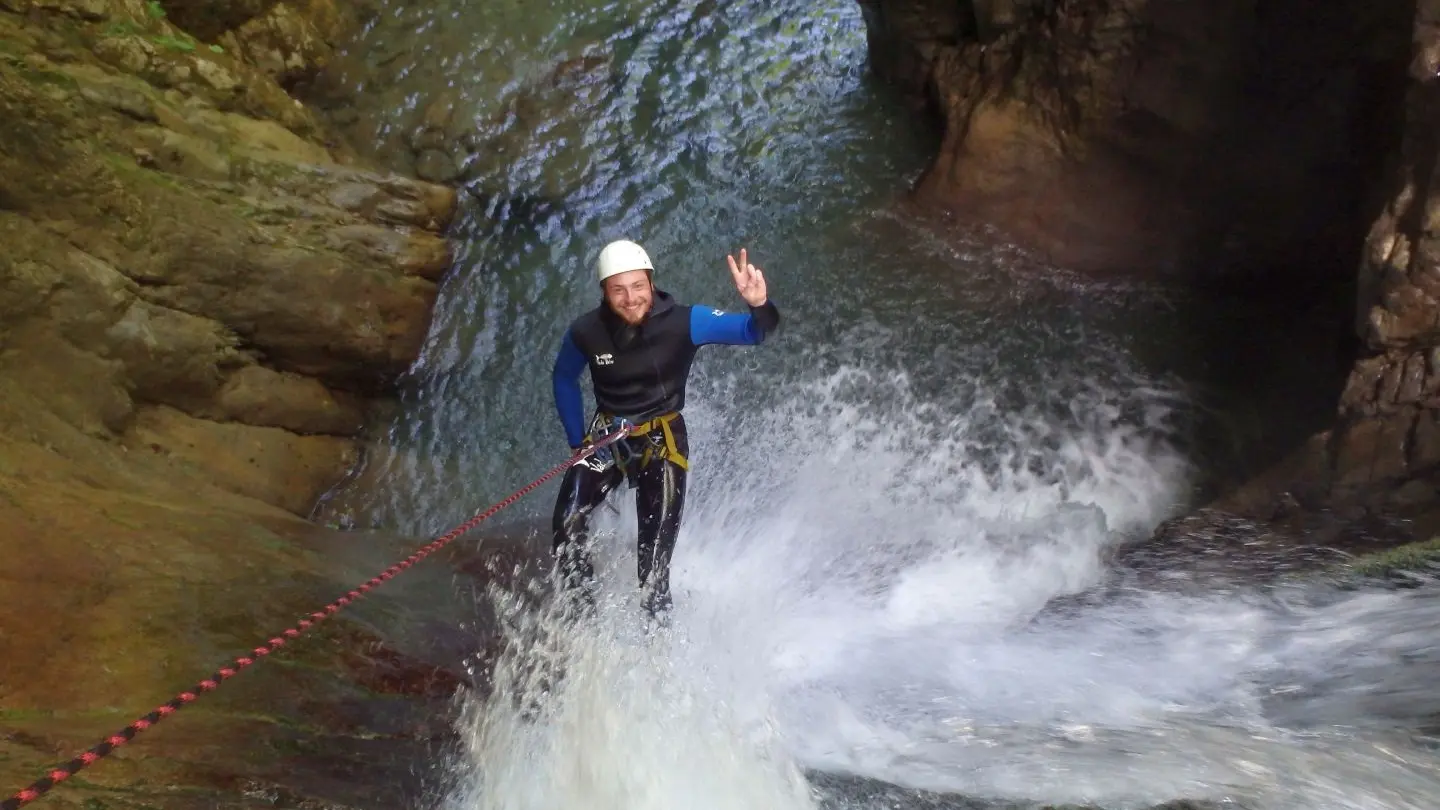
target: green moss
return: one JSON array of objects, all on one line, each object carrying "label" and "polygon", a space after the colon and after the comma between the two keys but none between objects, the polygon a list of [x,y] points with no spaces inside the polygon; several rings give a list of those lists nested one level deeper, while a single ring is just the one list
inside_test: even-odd
[{"label": "green moss", "polygon": [[[175,31],[171,33],[152,33],[157,26],[153,22],[149,25],[143,25],[132,20],[114,20],[102,30],[101,35],[105,37],[117,38],[124,37],[141,37],[156,45],[169,50],[188,53],[196,51],[200,44],[195,38],[183,31]],[[149,16],[152,20],[164,20],[164,10],[151,1]],[[223,48],[218,45],[208,45],[209,50],[216,53],[223,53]],[[159,25],[162,29],[170,26]]]},{"label": "green moss", "polygon": [[151,37],[151,41],[160,46],[173,50],[184,52],[193,52],[196,48],[196,42],[192,39],[186,37],[167,35],[157,35]]},{"label": "green moss", "polygon": [[196,195],[194,190],[171,175],[139,165],[133,158],[115,152],[102,152],[101,154],[106,164],[122,178],[132,181],[157,184],[174,191],[189,195]]},{"label": "green moss", "polygon": [[132,21],[128,20],[115,20],[106,27],[103,31],[103,36],[112,37],[137,36],[143,34],[143,30],[139,25]]},{"label": "green moss", "polygon": [[34,84],[62,88],[66,90],[78,91],[80,85],[72,76],[60,71],[37,69],[22,69],[21,76],[27,81]]},{"label": "green moss", "polygon": [[1347,569],[1362,576],[1377,577],[1392,573],[1421,570],[1435,565],[1440,564],[1440,536],[1429,540],[1407,544],[1382,552],[1361,556],[1346,565]]},{"label": "green moss", "polygon": [[0,38],[0,57],[20,57],[30,52],[31,49],[24,43],[8,38]]},{"label": "green moss", "polygon": [[114,717],[134,712],[114,707],[76,711],[64,711],[33,709],[0,709],[0,722],[25,723],[39,721],[81,719],[96,719]]}]

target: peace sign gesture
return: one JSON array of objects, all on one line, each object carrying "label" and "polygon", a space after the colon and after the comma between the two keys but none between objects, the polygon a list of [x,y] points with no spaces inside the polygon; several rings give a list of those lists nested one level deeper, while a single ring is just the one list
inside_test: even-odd
[{"label": "peace sign gesture", "polygon": [[738,291],[747,304],[753,307],[763,306],[768,301],[766,282],[761,269],[748,262],[746,249],[742,247],[738,265],[733,255],[727,255],[727,259],[732,278]]}]

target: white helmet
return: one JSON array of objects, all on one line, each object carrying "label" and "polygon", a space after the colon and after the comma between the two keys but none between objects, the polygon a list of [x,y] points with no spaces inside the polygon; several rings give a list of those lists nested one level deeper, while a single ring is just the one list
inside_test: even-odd
[{"label": "white helmet", "polygon": [[638,269],[653,270],[652,262],[644,249],[634,242],[626,240],[617,240],[606,245],[599,255],[597,266],[598,281],[602,283],[609,277],[625,272]]}]

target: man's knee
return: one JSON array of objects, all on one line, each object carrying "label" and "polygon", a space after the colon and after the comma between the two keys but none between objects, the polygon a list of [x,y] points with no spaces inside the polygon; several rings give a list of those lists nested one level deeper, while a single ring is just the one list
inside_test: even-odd
[{"label": "man's knee", "polygon": [[587,531],[589,514],[599,506],[614,488],[618,472],[611,468],[602,473],[597,473],[578,464],[569,470],[562,482],[552,515],[552,531],[558,543],[562,537],[582,536]]}]

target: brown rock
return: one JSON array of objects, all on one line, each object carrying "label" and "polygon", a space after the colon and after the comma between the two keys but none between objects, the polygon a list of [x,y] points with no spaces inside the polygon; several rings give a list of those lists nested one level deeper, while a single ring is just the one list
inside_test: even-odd
[{"label": "brown rock", "polygon": [[171,89],[193,97],[196,101],[217,109],[231,111],[274,123],[304,137],[315,136],[324,132],[324,127],[309,109],[299,104],[268,75],[247,63],[233,58],[226,52],[198,46],[185,32],[162,21],[150,21],[156,33],[122,29],[98,29],[86,35],[93,40],[92,51],[102,62],[120,72],[137,76],[161,89]]},{"label": "brown rock", "polygon": [[[118,27],[101,41],[135,42],[137,76],[114,71],[124,60],[102,59],[55,65],[32,53],[35,73],[21,74],[0,62],[0,233],[6,245],[0,277],[0,344],[8,350],[3,367],[10,379],[28,381],[11,402],[37,402],[60,420],[17,419],[13,429],[42,442],[47,431],[68,424],[97,439],[147,430],[220,484],[300,513],[354,454],[327,440],[291,447],[296,433],[354,435],[363,419],[360,401],[325,384],[373,391],[413,360],[427,327],[435,279],[448,263],[448,246],[430,226],[449,222],[454,193],[405,179],[337,167],[323,146],[307,141],[282,124],[211,107],[204,97],[154,87],[156,44]],[[216,436],[255,444],[255,463],[220,464]],[[352,210],[331,206],[329,181],[365,187],[365,206]],[[213,92],[241,74],[218,62],[210,73],[190,56],[190,65]],[[136,401],[175,409],[171,420],[154,421],[171,410],[143,409],[149,421],[135,425]],[[239,422],[214,427],[193,417]],[[262,433],[215,433],[233,428]],[[402,230],[386,225],[405,218]]]},{"label": "brown rock", "polygon": [[176,480],[212,481],[229,490],[305,517],[321,494],[336,483],[357,460],[355,445],[345,438],[329,436],[298,436],[283,429],[207,421],[164,406],[142,407],[121,441],[133,453],[159,453],[173,465]]},{"label": "brown rock", "polygon": [[255,426],[281,428],[298,434],[329,434],[347,436],[356,435],[363,426],[364,416],[360,402],[352,396],[329,390],[317,380],[252,365],[240,369],[230,376],[216,400],[216,411],[221,418]]},{"label": "brown rock", "polygon": [[137,36],[111,36],[100,38],[93,47],[94,52],[109,65],[125,73],[144,74],[151,70],[152,59],[158,51],[154,45]]},{"label": "brown rock", "polygon": [[372,225],[348,225],[331,230],[328,243],[332,248],[356,255],[362,255],[372,261],[389,263],[402,272],[432,281],[438,281],[451,264],[450,244],[442,238],[423,231],[404,232],[396,229]]},{"label": "brown rock", "polygon": [[129,279],[105,262],[72,247],[62,239],[36,226],[25,218],[0,212],[0,233],[7,247],[3,261],[11,268],[4,283],[14,302],[0,310],[13,325],[26,316],[44,314],[57,331],[81,347],[92,348],[100,345],[105,332],[122,314],[133,299],[136,287]]},{"label": "brown rock", "polygon": [[1334,461],[1335,490],[1348,497],[1357,492],[1383,490],[1404,481],[1407,473],[1407,444],[1415,417],[1413,410],[1365,419],[1338,431]]},{"label": "brown rock", "polygon": [[[1410,440],[1408,465],[1412,474],[1417,476],[1429,474],[1440,464],[1440,406],[1433,406],[1420,412],[1415,422]],[[1440,500],[1440,492],[1431,489],[1429,501]]]},{"label": "brown rock", "polygon": [[143,127],[135,129],[135,137],[143,143],[150,160],[144,167],[158,169],[165,172],[192,178],[220,182],[230,178],[230,166],[227,153],[211,139],[193,137],[162,127]]},{"label": "brown rock", "polygon": [[1211,273],[1216,262],[1260,268],[1293,263],[1345,274],[1364,220],[1355,219],[1355,202],[1384,161],[1383,143],[1357,140],[1357,132],[1384,133],[1401,108],[1393,89],[1402,70],[1399,57],[1409,40],[1411,20],[1402,4],[1284,3],[1259,10],[1252,2],[1152,3],[1145,0],[1064,0],[1043,4],[1015,2],[957,3],[944,0],[864,0],[872,67],[935,112],[945,129],[938,156],[915,190],[920,203],[985,223],[1068,266],[1098,270],[1186,269]]},{"label": "brown rock", "polygon": [[80,81],[80,93],[87,100],[107,107],[142,121],[153,121],[157,119],[152,95],[133,82],[117,81],[88,66],[69,66],[64,72]]},{"label": "brown rock", "polygon": [[293,131],[272,121],[255,119],[247,116],[201,109],[195,112],[192,119],[193,125],[206,129],[210,137],[240,157],[268,162],[283,161],[295,164],[310,164],[325,166],[332,163],[330,155],[326,148],[296,135]]},{"label": "brown rock", "polygon": [[297,2],[276,2],[266,11],[237,27],[225,38],[248,62],[286,86],[308,79],[327,65],[333,53],[333,43],[346,20],[334,0],[301,0]]},{"label": "brown rock", "polygon": [[[363,216],[328,204],[300,178],[231,177],[230,155],[241,146],[265,156],[246,160],[312,167],[318,177],[334,166],[329,148],[313,139],[312,116],[267,75],[197,43],[136,0],[0,0],[0,38],[0,403],[0,693],[0,781],[21,785],[115,730],[118,710],[136,717],[268,638],[413,550],[393,538],[338,536],[303,520],[318,496],[354,463],[364,400],[326,386],[319,376],[357,387],[381,387],[422,334],[434,285],[420,277],[440,263],[439,233],[411,224],[369,241],[381,251],[341,250],[332,234],[347,227],[387,228],[378,209]],[[308,806],[408,805],[415,799],[392,787],[406,775],[387,770],[388,793],[313,787],[296,773],[332,786],[351,784],[364,756],[374,768],[374,739],[359,744],[347,734],[392,735],[384,754],[408,765],[425,755],[406,735],[433,736],[444,707],[422,694],[377,701],[365,688],[400,689],[457,661],[415,640],[459,623],[464,612],[436,613],[452,575],[416,567],[409,576],[424,596],[396,611],[401,589],[370,596],[381,608],[361,626],[342,615],[276,654],[295,666],[258,665],[195,713],[138,740],[144,756],[105,760],[50,801],[244,809],[260,799],[240,793],[259,780],[288,786],[285,801]],[[415,186],[427,221],[449,220],[443,196]],[[244,2],[187,5],[218,18]],[[406,183],[380,178],[382,202]],[[366,671],[364,652],[379,647],[385,658]],[[282,371],[287,362],[313,371],[315,378]],[[303,749],[323,755],[301,762],[292,752]]]},{"label": "brown rock", "polygon": [[234,161],[236,180],[253,182],[307,200],[336,208],[363,219],[385,224],[413,226],[438,233],[447,228],[456,209],[457,197],[454,189],[399,176],[354,168],[294,161],[281,154],[264,154],[245,152]]},{"label": "brown rock", "polygon": [[90,21],[104,20],[110,12],[111,4],[108,0],[28,0],[28,2],[17,3],[14,10],[24,12],[27,8],[65,14],[81,20]]},{"label": "brown rock", "polygon": [[[1144,0],[1060,0],[1048,3],[863,0],[872,68],[934,114],[944,129],[939,151],[910,200],[942,221],[990,224],[1003,235],[1068,266],[1094,270],[1178,269],[1214,280],[1216,265],[1247,279],[1286,279],[1286,303],[1345,282],[1359,263],[1354,329],[1368,348],[1356,361],[1338,403],[1339,423],[1211,506],[1242,520],[1275,521],[1334,507],[1355,515],[1402,502],[1410,509],[1432,474],[1435,417],[1440,409],[1440,240],[1440,99],[1434,87],[1440,64],[1440,0],[1406,3],[1282,2],[1151,3]],[[1387,492],[1412,482],[1402,500],[1388,499]]]},{"label": "brown rock", "polygon": [[404,369],[417,354],[429,323],[429,313],[435,297],[434,285],[419,278],[397,275],[387,268],[360,265],[341,257],[277,240],[267,245],[269,234],[262,233],[245,240],[226,230],[197,227],[181,233],[157,251],[159,262],[150,269],[142,295],[155,303],[208,317],[229,325],[244,342],[260,349],[277,368],[318,377],[335,385],[372,389]]},{"label": "brown rock", "polygon": [[1432,338],[1440,333],[1440,303],[1416,287],[1407,283],[1386,292],[1380,305],[1372,309],[1370,324],[1370,339],[1373,345],[1389,347],[1408,346],[1426,338]]},{"label": "brown rock", "polygon": [[251,362],[237,351],[236,336],[214,321],[179,311],[157,306],[141,299],[133,299],[123,316],[111,325],[104,336],[107,353],[124,363],[133,396],[142,401],[167,404],[192,412],[201,409],[217,395],[226,369]]},{"label": "brown rock", "polygon": [[1373,415],[1378,412],[1379,389],[1388,365],[1386,358],[1381,356],[1359,359],[1355,364],[1350,373],[1340,400],[1341,413],[1348,416]]},{"label": "brown rock", "polygon": [[1424,352],[1415,352],[1406,357],[1402,363],[1397,363],[1392,367],[1398,369],[1394,398],[1395,403],[1415,403],[1420,401],[1426,386],[1426,358]]},{"label": "brown rock", "polygon": [[[19,787],[41,776],[60,761],[97,743],[223,663],[256,647],[394,560],[408,555],[422,540],[330,533],[271,507],[201,486],[183,493],[150,474],[166,467],[154,453],[138,458],[118,447],[80,440],[91,451],[69,458],[0,432],[0,548],[9,564],[0,568],[0,705],[0,781]],[[104,758],[44,799],[61,805],[136,802],[162,810],[253,808],[257,778],[298,806],[357,807],[413,804],[419,796],[403,791],[406,768],[426,760],[425,745],[447,731],[445,686],[407,697],[401,691],[458,669],[459,656],[420,642],[437,628],[456,627],[474,607],[452,597],[450,568],[417,565],[403,587],[389,586],[285,645],[197,704],[133,741],[135,755]],[[353,776],[384,770],[381,792]],[[373,566],[356,560],[357,545],[375,553]],[[367,666],[368,650],[384,650],[376,666]]]},{"label": "brown rock", "polygon": [[[66,126],[61,107],[36,104],[11,127],[27,130],[12,142],[28,149],[0,156],[0,170],[14,156],[9,176],[22,178],[5,189],[12,206],[79,227],[59,226],[74,247],[140,283],[137,293],[149,303],[219,322],[281,369],[318,376],[335,385],[372,389],[410,364],[428,327],[436,287],[418,275],[436,275],[438,237],[406,236],[404,250],[392,239],[392,253],[343,251],[327,248],[335,225],[398,223],[421,228],[449,223],[455,195],[418,182],[344,168],[325,162],[323,148],[302,142],[286,130],[229,113],[201,112],[195,116],[195,136],[166,135],[156,139],[154,127],[131,128],[125,136],[129,142],[150,144],[155,167],[179,166],[194,176],[221,172],[220,151],[204,155],[203,133],[222,141],[257,139],[272,149],[245,152],[231,161],[231,179],[271,209],[301,210],[322,221],[299,229],[293,218],[266,224],[246,217],[256,204],[181,183],[178,177],[138,166],[130,154],[97,155],[39,135],[42,128]],[[364,189],[352,210],[324,207],[336,183]],[[91,327],[102,333],[124,310],[119,298],[108,306],[113,315]]]},{"label": "brown rock", "polygon": [[232,30],[261,15],[275,4],[277,0],[159,0],[167,16],[175,25],[203,41],[213,41],[226,31]]},{"label": "brown rock", "polygon": [[1209,508],[1249,520],[1268,521],[1286,517],[1298,511],[1323,507],[1331,495],[1331,434],[1323,433],[1312,437],[1284,458],[1241,486],[1217,499]]},{"label": "brown rock", "polygon": [[[123,366],[118,362],[78,348],[61,336],[53,325],[36,321],[13,329],[7,340],[7,351],[0,355],[0,397],[8,407],[0,407],[0,414],[10,410],[9,423],[0,421],[0,430],[44,444],[48,443],[50,430],[72,428],[89,437],[105,439],[125,429],[133,414],[134,405],[124,384]],[[42,410],[47,418],[39,420],[24,415]]]},{"label": "brown rock", "polygon": [[414,170],[419,177],[428,181],[438,183],[448,183],[460,177],[462,173],[455,159],[448,153],[439,149],[425,149],[419,154],[414,163]]}]

